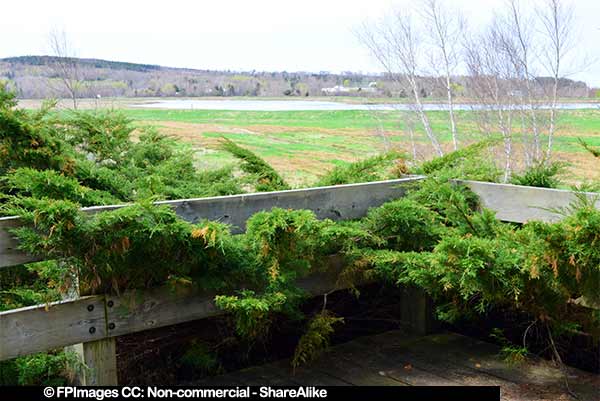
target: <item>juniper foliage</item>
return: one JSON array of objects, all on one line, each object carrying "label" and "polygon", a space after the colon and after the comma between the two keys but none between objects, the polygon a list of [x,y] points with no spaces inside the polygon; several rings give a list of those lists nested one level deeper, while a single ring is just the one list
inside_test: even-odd
[{"label": "juniper foliage", "polygon": [[409,173],[409,170],[405,163],[406,156],[402,153],[396,152],[388,152],[388,153],[371,157],[360,161],[334,167],[331,171],[326,174],[317,181],[316,186],[325,186],[356,183],[398,178]]},{"label": "juniper foliage", "polygon": [[268,163],[251,151],[238,145],[234,142],[226,138],[222,138],[221,148],[230,153],[241,161],[241,169],[250,175],[252,181],[256,181],[255,187],[256,191],[263,192],[290,189],[290,187],[283,179]]}]

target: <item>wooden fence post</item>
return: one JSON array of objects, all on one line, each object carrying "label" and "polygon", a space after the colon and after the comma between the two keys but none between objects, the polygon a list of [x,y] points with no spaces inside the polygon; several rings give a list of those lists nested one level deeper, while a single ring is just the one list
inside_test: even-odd
[{"label": "wooden fence post", "polygon": [[415,334],[422,335],[430,334],[436,330],[438,325],[435,318],[433,300],[422,290],[413,286],[406,286],[402,288],[401,303],[401,319]]},{"label": "wooden fence post", "polygon": [[[74,380],[77,385],[88,386],[105,386],[118,384],[117,374],[116,351],[116,342],[115,338],[103,338],[98,340],[65,347],[65,352],[73,352],[77,359],[76,365],[72,367],[74,370],[75,376]],[[67,290],[65,294],[65,298],[70,299],[78,299],[81,295],[79,289],[79,278],[76,274],[72,274],[71,279],[72,284]],[[102,332],[109,333],[107,318],[107,312],[106,297],[103,297],[102,307],[104,316],[103,323],[104,326]],[[97,331],[96,327],[90,327],[90,330]],[[94,308],[94,305],[88,305],[87,308]]]},{"label": "wooden fence post", "polygon": [[118,384],[117,374],[116,351],[116,342],[115,338],[107,338],[100,340],[75,345],[70,348],[77,356],[81,365],[77,367],[76,374],[76,384],[86,386],[106,386]]}]

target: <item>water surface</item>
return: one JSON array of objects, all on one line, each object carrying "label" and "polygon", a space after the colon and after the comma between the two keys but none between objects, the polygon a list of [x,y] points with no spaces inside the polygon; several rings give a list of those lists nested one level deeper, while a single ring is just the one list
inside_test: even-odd
[{"label": "water surface", "polygon": [[[411,110],[411,105],[407,104],[353,104],[329,101],[283,100],[237,100],[225,99],[221,100],[185,99],[172,99],[140,104],[132,104],[131,107],[182,110],[216,110],[239,111],[332,111],[355,110]],[[596,109],[600,108],[600,103],[573,102],[575,103],[560,103],[557,107],[564,110]],[[489,109],[490,106],[478,104],[455,104],[455,110],[476,110]],[[424,109],[430,111],[447,110],[447,105],[443,103],[424,103]],[[546,109],[550,106],[543,104],[536,106],[541,109]]]}]

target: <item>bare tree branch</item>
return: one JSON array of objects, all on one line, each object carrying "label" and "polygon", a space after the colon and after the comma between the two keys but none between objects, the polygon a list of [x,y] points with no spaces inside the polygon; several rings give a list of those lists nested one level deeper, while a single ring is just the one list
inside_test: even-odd
[{"label": "bare tree branch", "polygon": [[441,156],[443,151],[437,138],[433,131],[428,117],[422,104],[419,83],[419,51],[423,43],[421,36],[415,28],[412,15],[397,13],[382,20],[377,24],[363,24],[362,28],[356,33],[359,39],[370,51],[373,56],[390,76],[396,82],[403,86],[408,85],[412,95],[412,106],[420,119],[426,134],[437,154]]},{"label": "bare tree branch", "polygon": [[50,66],[55,74],[61,81],[62,85],[71,98],[75,109],[77,108],[77,99],[81,83],[79,67],[74,50],[72,49],[65,32],[54,29],[49,34],[48,38],[51,51],[54,58]]},{"label": "bare tree branch", "polygon": [[548,142],[546,152],[546,158],[549,159],[551,155],[556,124],[558,92],[558,87],[562,72],[562,66],[564,58],[574,45],[573,40],[573,6],[564,4],[561,0],[544,0],[544,4],[543,8],[539,8],[537,13],[541,22],[542,30],[542,34],[547,44],[544,48],[543,53],[543,60],[553,79],[551,95],[550,116],[548,136]]},{"label": "bare tree branch", "polygon": [[[444,84],[447,96],[447,101],[453,146],[454,150],[458,149],[457,127],[454,109],[454,99],[451,80],[454,69],[458,63],[457,48],[459,43],[456,39],[462,37],[462,32],[464,28],[464,22],[462,16],[456,10],[452,15],[449,10],[441,6],[438,0],[425,0],[422,14],[430,37],[435,47],[438,51],[441,57],[442,69],[445,80]],[[437,59],[434,64],[434,69],[439,70]]]}]

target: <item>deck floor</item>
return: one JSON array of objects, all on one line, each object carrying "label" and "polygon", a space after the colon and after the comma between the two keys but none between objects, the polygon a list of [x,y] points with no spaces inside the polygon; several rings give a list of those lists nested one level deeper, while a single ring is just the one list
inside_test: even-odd
[{"label": "deck floor", "polygon": [[[506,364],[499,355],[499,348],[495,345],[452,333],[446,333],[414,338],[398,331],[391,331],[379,335],[364,337],[331,348],[312,364],[292,371],[289,360],[279,361],[197,381],[195,385],[323,385],[377,385],[390,386],[425,385],[486,385],[501,386],[502,400],[572,400],[565,387],[565,374],[549,361],[532,358],[518,365]],[[566,373],[571,391],[581,400],[600,401],[600,376],[568,367]]]}]

